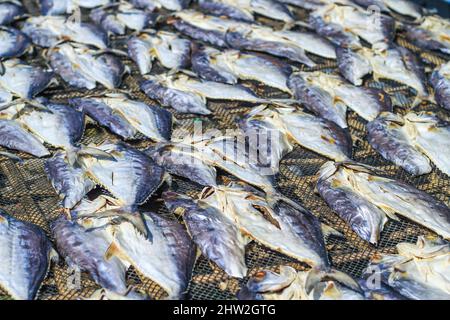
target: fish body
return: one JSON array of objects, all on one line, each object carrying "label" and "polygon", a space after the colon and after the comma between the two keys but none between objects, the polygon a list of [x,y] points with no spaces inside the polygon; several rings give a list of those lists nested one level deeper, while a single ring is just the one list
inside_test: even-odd
[{"label": "fish body", "polygon": [[52,71],[46,70],[26,64],[20,60],[16,59],[10,59],[2,63],[4,64],[5,70],[4,74],[0,76],[0,87],[17,97],[27,99],[31,99],[49,86],[54,75]]},{"label": "fish body", "polygon": [[22,30],[31,40],[34,44],[43,47],[52,47],[63,40],[69,40],[78,43],[94,46],[101,49],[106,49],[108,40],[107,34],[92,24],[86,23],[80,23],[69,21],[63,16],[41,16],[37,17],[29,17],[22,28]]},{"label": "fish body", "polygon": [[368,136],[368,143],[386,159],[403,168],[412,175],[420,175],[429,173],[432,169],[428,158],[414,146],[413,138],[408,133],[406,128],[404,119],[400,116],[392,113],[382,113],[377,119],[367,124]]},{"label": "fish body", "polygon": [[354,6],[343,6],[332,4],[320,8],[313,12],[310,18],[310,24],[319,34],[329,39],[337,45],[347,47],[361,47],[360,38],[366,41],[373,46],[385,46],[393,40],[395,33],[395,21],[390,17],[383,15],[373,16]]},{"label": "fish body", "polygon": [[335,99],[332,92],[328,91],[320,86],[321,83],[316,80],[320,79],[313,73],[295,73],[290,76],[287,84],[292,91],[295,98],[302,102],[305,107],[317,115],[325,119],[333,122],[343,128],[347,128],[347,123],[346,119],[347,107],[343,102]]},{"label": "fish body", "polygon": [[44,110],[40,110],[27,106],[18,113],[17,121],[40,140],[55,147],[64,149],[67,151],[73,151],[77,146],[84,132],[84,114],[66,105],[49,103],[46,103],[45,106],[50,112]]},{"label": "fish body", "polygon": [[[397,215],[405,217],[431,230],[440,235],[445,239],[449,239],[450,214],[450,210],[445,204],[423,191],[419,190],[412,186],[403,182],[375,175],[370,169],[362,165],[349,163],[334,164],[330,162],[324,165],[319,174],[319,186],[321,181],[327,181],[332,184],[331,187],[335,187],[339,189],[343,184],[344,179],[351,182],[351,191],[358,196],[358,199],[363,199],[364,203],[373,208],[366,211],[373,215],[378,212],[382,220],[381,212],[395,219]],[[344,197],[338,194],[334,199],[334,202],[338,201]],[[326,201],[330,204],[332,200]],[[373,205],[378,209],[374,210]],[[336,181],[333,186],[334,179]]]},{"label": "fish body", "polygon": [[15,19],[25,14],[25,11],[22,5],[16,1],[4,1],[0,3],[0,25],[5,25],[9,24],[15,20],[13,19]]},{"label": "fish body", "polygon": [[408,49],[398,46],[380,52],[376,52],[365,48],[355,52],[351,50],[343,50],[338,53],[338,64],[342,75],[355,85],[362,85],[362,79],[366,74],[373,73],[374,78],[377,80],[381,78],[393,80],[408,86],[416,90],[417,94],[417,99],[428,97],[428,91],[426,87],[426,80],[423,67],[417,59]]},{"label": "fish body", "polygon": [[33,224],[16,219],[2,210],[0,210],[0,238],[2,244],[0,248],[0,255],[2,263],[0,267],[0,287],[5,290],[13,299],[20,300],[34,300],[49,269],[50,263],[53,253],[51,243],[46,236],[43,230]]},{"label": "fish body", "polygon": [[433,50],[440,51],[447,54],[450,54],[450,23],[448,20],[438,16],[427,16],[422,19],[421,24],[417,26],[406,26],[406,38],[414,44],[419,47],[426,50]]},{"label": "fish body", "polygon": [[12,120],[0,119],[0,145],[9,149],[25,152],[37,157],[44,157],[50,155],[49,151],[47,149],[40,141],[21,126],[16,122],[17,121]]},{"label": "fish body", "polygon": [[448,243],[438,240],[428,239],[422,236],[417,240],[417,244],[405,243],[401,243],[397,245],[398,254],[386,254],[376,255],[370,262],[367,272],[372,273],[371,270],[376,270],[374,276],[378,275],[383,283],[406,298],[417,300],[448,300],[450,297],[450,279],[448,275],[448,265],[450,250]]},{"label": "fish body", "polygon": [[450,62],[439,67],[434,70],[430,77],[430,82],[434,89],[435,93],[435,99],[438,104],[445,109],[450,110]]},{"label": "fish body", "polygon": [[103,7],[92,10],[89,15],[92,21],[99,26],[106,32],[118,35],[124,35],[127,28],[134,31],[139,31],[153,26],[156,22],[157,15],[153,13],[135,8],[129,3],[120,3],[117,7],[107,8],[103,8]]},{"label": "fish body", "polygon": [[179,143],[160,143],[153,147],[149,148],[146,152],[155,162],[171,174],[183,177],[203,186],[216,186],[217,173],[213,165],[202,158],[201,152],[194,145]]},{"label": "fish body", "polygon": [[171,106],[179,112],[188,113],[208,114],[212,113],[206,108],[206,99],[242,101],[247,102],[257,102],[263,100],[259,98],[252,92],[248,89],[242,86],[236,85],[231,85],[210,81],[201,81],[182,74],[172,75],[166,75],[163,74],[155,76],[147,76],[147,80],[141,84],[141,89],[151,98],[157,100],[164,106]]},{"label": "fish body", "polygon": [[364,8],[370,8],[371,6],[375,6],[379,8],[383,12],[394,12],[417,19],[422,18],[423,14],[422,8],[417,4],[411,1],[407,0],[353,0],[353,2],[359,5]]},{"label": "fish body", "polygon": [[191,198],[176,193],[166,192],[163,197],[166,206],[172,211],[183,210],[183,220],[187,228],[189,234],[197,246],[208,259],[214,262],[229,275],[233,277],[242,278],[246,276],[247,272],[247,268],[245,262],[245,246],[247,242],[241,232],[231,220],[218,211],[218,209],[202,202],[201,200],[195,201]]},{"label": "fish body", "polygon": [[313,271],[299,271],[287,266],[280,266],[280,272],[276,273],[272,271],[266,270],[258,272],[254,277],[250,278],[246,285],[239,292],[237,297],[241,300],[365,300],[364,296],[360,292],[353,288],[347,287],[345,281],[338,279],[322,279],[317,283],[308,292],[307,285],[308,279]]},{"label": "fish body", "polygon": [[45,171],[52,185],[60,196],[64,208],[72,208],[91,190],[96,186],[87,176],[84,169],[74,164],[73,165],[69,164],[66,153],[59,151],[54,154],[54,156],[45,162]]},{"label": "fish body", "polygon": [[202,78],[206,80],[213,81],[223,82],[231,84],[235,84],[238,78],[244,80],[255,80],[286,92],[290,91],[286,84],[288,77],[292,71],[291,67],[279,61],[269,59],[258,55],[241,53],[235,50],[220,51],[212,48],[200,48],[193,51],[192,62],[194,71]]},{"label": "fish body", "polygon": [[98,82],[108,89],[113,89],[120,86],[123,76],[126,71],[125,67],[118,57],[108,53],[97,55],[96,51],[84,46],[73,46],[69,44],[63,44],[51,50],[50,57],[50,62],[55,72],[61,76],[68,84],[77,88],[94,89]]},{"label": "fish body", "polygon": [[83,111],[100,124],[107,127],[113,132],[126,139],[130,139],[134,137],[137,131],[150,138],[156,141],[163,141],[170,140],[172,128],[172,116],[170,112],[156,106],[151,106],[139,101],[133,100],[122,94],[110,94],[103,97],[83,98],[75,98],[70,100],[70,103]]},{"label": "fish body", "polygon": [[128,41],[128,55],[137,65],[142,75],[150,73],[152,66],[152,61],[157,58],[163,66],[169,69],[182,69],[188,67],[190,62],[190,40],[183,39],[172,33],[164,31],[158,31],[155,35],[144,33],[137,36],[132,36]]},{"label": "fish body", "polygon": [[4,28],[0,28],[0,42],[2,43],[2,47],[0,49],[0,58],[9,58],[21,56],[29,47],[30,41],[26,35],[20,31],[16,29],[3,27]]},{"label": "fish body", "polygon": [[142,9],[146,9],[152,11],[156,8],[164,8],[168,10],[175,11],[180,11],[189,6],[190,0],[131,0],[130,2],[136,7]]},{"label": "fish body", "polygon": [[199,2],[200,9],[210,14],[218,16],[226,16],[233,19],[249,22],[255,21],[254,14],[258,14],[269,18],[286,22],[292,22],[294,21],[292,13],[289,10],[286,5],[269,0],[203,0]]},{"label": "fish body", "polygon": [[[133,266],[139,273],[160,285],[168,293],[168,299],[182,299],[186,297],[187,289],[195,262],[196,254],[195,246],[183,226],[175,220],[171,220],[153,212],[144,212],[140,213],[116,208],[97,211],[87,216],[81,216],[78,220],[83,227],[89,230],[98,230],[104,233],[110,244],[105,253],[106,259],[119,260],[126,266]],[[151,236],[151,240],[145,236],[133,222],[136,216],[140,218]]]},{"label": "fish body", "polygon": [[[277,152],[278,156],[273,159],[274,165],[278,163],[284,155],[292,150],[291,144],[294,142],[306,148],[336,161],[342,161],[351,157],[352,145],[351,138],[347,130],[342,129],[333,123],[325,120],[292,108],[270,108],[266,107],[258,112],[252,112],[249,116],[245,118],[241,126],[248,135],[256,134],[258,130],[265,130],[266,140],[270,134],[267,130],[271,130],[272,134],[277,131],[280,136],[280,143],[272,143],[270,151],[276,151],[272,148],[286,146]],[[258,147],[260,153],[265,151],[264,147]],[[264,136],[257,140],[264,140]]]},{"label": "fish body", "polygon": [[61,15],[73,13],[76,9],[81,8],[85,8],[89,9],[109,4],[112,0],[39,0],[40,10],[42,15],[46,16],[51,15]]},{"label": "fish body", "polygon": [[78,268],[82,271],[87,272],[97,284],[106,289],[119,294],[126,294],[127,288],[125,275],[128,268],[122,261],[115,257],[107,259],[106,254],[111,244],[109,237],[103,229],[87,231],[87,229],[73,221],[68,220],[65,216],[61,215],[52,224],[52,233],[55,240],[58,252],[66,261],[70,268]]},{"label": "fish body", "polygon": [[103,159],[89,155],[83,156],[79,160],[89,176],[92,180],[106,189],[115,197],[120,201],[123,206],[130,206],[142,204],[158,189],[163,182],[164,176],[164,170],[153,162],[149,157],[142,152],[127,146],[121,143],[117,144],[110,144],[106,143],[97,147],[100,150],[108,153],[114,157],[114,159]]},{"label": "fish body", "polygon": [[330,266],[319,221],[314,215],[302,207],[280,198],[271,203],[260,193],[251,188],[235,184],[231,184],[226,187],[221,187],[210,190],[205,190],[200,198],[205,202],[216,208],[234,222],[243,234],[270,248],[321,270],[328,270]]}]

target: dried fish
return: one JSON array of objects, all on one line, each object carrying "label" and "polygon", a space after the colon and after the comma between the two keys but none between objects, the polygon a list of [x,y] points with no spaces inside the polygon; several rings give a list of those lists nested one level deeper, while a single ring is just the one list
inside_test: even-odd
[{"label": "dried fish", "polygon": [[25,14],[25,11],[21,3],[17,1],[2,1],[0,4],[0,25],[6,25],[14,21],[15,19],[20,17]]},{"label": "dried fish", "polygon": [[449,62],[437,68],[433,72],[430,78],[430,82],[434,89],[435,93],[435,99],[438,104],[442,107],[446,109],[450,110],[450,62]]},{"label": "dried fish", "polygon": [[40,10],[42,15],[61,15],[73,13],[75,11],[80,8],[85,8],[89,9],[94,8],[99,6],[103,6],[111,3],[111,0],[39,0]]},{"label": "dried fish", "polygon": [[29,48],[30,42],[27,36],[23,33],[17,29],[4,27],[0,27],[0,42],[2,45],[0,48],[0,59],[7,58],[18,57],[24,54],[27,50]]},{"label": "dried fish", "polygon": [[450,23],[448,20],[438,16],[425,16],[419,26],[406,26],[406,38],[414,44],[423,49],[428,50],[435,50],[440,51],[447,54],[450,54]]}]

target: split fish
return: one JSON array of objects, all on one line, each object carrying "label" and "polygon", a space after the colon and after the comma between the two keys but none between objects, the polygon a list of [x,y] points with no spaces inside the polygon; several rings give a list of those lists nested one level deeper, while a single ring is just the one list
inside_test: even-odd
[{"label": "split fish", "polygon": [[189,5],[191,1],[189,0],[131,0],[130,2],[136,7],[138,8],[145,9],[152,11],[156,8],[164,8],[168,10],[175,11],[179,11],[185,9]]},{"label": "split fish", "polygon": [[400,294],[410,299],[419,300],[446,300],[450,299],[450,286],[449,267],[450,247],[448,243],[438,239],[430,239],[420,235],[416,244],[406,243],[398,243],[397,248],[398,254],[378,254],[373,257],[366,272],[372,275],[380,277],[382,282]]},{"label": "split fish", "polygon": [[110,3],[112,0],[39,0],[40,10],[41,14],[45,16],[50,15],[58,15],[71,14],[76,10],[80,8],[84,8],[91,9],[100,6],[104,6]]},{"label": "split fish", "polygon": [[108,94],[102,97],[74,98],[69,100],[70,104],[83,111],[90,117],[116,134],[126,139],[132,139],[138,132],[155,141],[163,141],[170,140],[172,129],[172,114],[166,110],[156,106],[146,104],[136,100],[132,100],[123,94]]},{"label": "split fish", "polygon": [[450,23],[447,19],[437,16],[425,16],[419,26],[406,26],[406,38],[414,44],[419,47],[426,50],[433,50],[440,51],[447,54],[450,54]]},{"label": "split fish", "polygon": [[49,59],[52,66],[56,73],[60,75],[62,79],[72,86],[79,88],[94,89],[98,82],[108,89],[113,89],[121,85],[122,77],[126,72],[126,68],[117,56],[107,53],[102,53],[81,45],[73,45],[65,43],[51,49],[49,53]]},{"label": "split fish", "polygon": [[190,62],[190,41],[179,37],[173,33],[160,30],[154,34],[142,33],[136,36],[132,36],[127,42],[128,48],[128,55],[137,65],[141,74],[144,75],[150,73],[152,66],[152,61],[157,58],[163,66],[169,69],[183,69],[189,66]]},{"label": "split fish", "polygon": [[382,12],[394,12],[417,19],[421,19],[423,15],[423,11],[420,5],[417,4],[412,1],[406,0],[353,0],[353,2],[357,4],[366,9],[368,9],[372,6],[379,8]]},{"label": "split fish", "polygon": [[403,182],[375,175],[372,169],[366,166],[354,163],[337,163],[327,162],[321,169],[318,175],[319,179],[317,186],[318,191],[328,204],[341,218],[345,220],[358,235],[365,240],[375,244],[378,242],[383,227],[387,221],[387,216],[398,220],[397,215],[405,217],[437,233],[446,239],[450,238],[450,210],[445,204],[429,195],[429,194]]},{"label": "split fish", "polygon": [[20,300],[34,300],[49,270],[50,262],[55,255],[54,251],[49,240],[42,229],[31,223],[19,220],[0,209],[0,259],[2,262],[0,265],[0,287],[6,291],[13,299]]},{"label": "split fish", "polygon": [[0,27],[0,42],[2,45],[0,48],[0,59],[18,57],[24,54],[28,49],[30,45],[30,41],[26,35],[17,29],[4,27]]}]

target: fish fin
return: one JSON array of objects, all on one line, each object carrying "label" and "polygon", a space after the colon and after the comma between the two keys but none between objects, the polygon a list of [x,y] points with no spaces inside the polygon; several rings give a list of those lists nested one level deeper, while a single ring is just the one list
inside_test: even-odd
[{"label": "fish fin", "polygon": [[385,213],[389,218],[395,221],[400,221],[400,220],[395,211],[389,208],[381,208]]},{"label": "fish fin", "polygon": [[308,294],[313,290],[316,285],[324,280],[329,279],[334,280],[344,285],[353,290],[358,292],[362,292],[362,290],[358,283],[350,276],[345,273],[335,269],[331,269],[329,272],[325,271],[315,268],[314,268],[309,271],[307,278],[305,282],[305,289]]},{"label": "fish fin", "polygon": [[324,236],[325,237],[334,236],[340,238],[344,238],[344,235],[340,232],[332,227],[327,225],[323,223],[321,223],[321,229]]},{"label": "fish fin", "polygon": [[116,257],[121,260],[127,261],[128,259],[122,252],[115,242],[113,241],[110,245],[105,253],[104,257],[107,261],[111,259],[115,256]]},{"label": "fish fin", "polygon": [[49,255],[49,260],[54,263],[57,264],[59,261],[59,257],[60,259],[58,252],[53,248],[51,248]]},{"label": "fish fin", "polygon": [[12,160],[21,164],[25,161],[20,157],[11,153],[3,151],[0,151],[0,156],[4,156]]},{"label": "fish fin", "polygon": [[109,153],[97,148],[88,146],[84,146],[76,152],[77,156],[84,156],[86,155],[95,157],[104,160],[108,160],[116,162],[117,161],[115,157],[110,153]]}]

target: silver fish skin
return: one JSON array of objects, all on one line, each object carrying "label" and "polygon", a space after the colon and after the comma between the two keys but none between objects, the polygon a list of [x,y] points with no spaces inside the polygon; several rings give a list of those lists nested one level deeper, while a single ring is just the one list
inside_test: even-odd
[{"label": "silver fish skin", "polygon": [[433,50],[440,51],[447,54],[450,54],[450,23],[444,18],[437,16],[427,16],[422,19],[422,23],[418,26],[412,25],[408,25],[405,27],[406,31],[406,38],[414,44],[419,47],[426,50]]},{"label": "silver fish skin", "polygon": [[[81,216],[78,223],[88,230],[101,231],[110,245],[105,253],[107,259],[116,258],[126,266],[133,266],[139,273],[160,285],[168,294],[167,299],[183,299],[187,297],[187,290],[196,258],[196,248],[185,228],[176,220],[167,218],[152,212],[136,212],[129,209],[106,208],[106,210],[94,211],[87,216]],[[140,220],[151,235],[151,239],[145,236],[135,224],[136,218]]]},{"label": "silver fish skin", "polygon": [[180,143],[159,143],[155,146],[150,148],[145,151],[158,165],[162,167],[171,174],[186,178],[197,184],[204,186],[216,186],[217,172],[213,165],[203,160],[200,150],[198,150],[192,145],[187,145]]},{"label": "silver fish skin", "polygon": [[325,272],[330,270],[330,265],[319,220],[310,212],[301,206],[282,197],[271,198],[249,186],[244,184],[232,183],[227,186],[222,186],[214,188],[206,188],[200,197],[202,201],[216,208],[236,224],[243,234],[260,243],[270,248]]},{"label": "silver fish skin", "polygon": [[133,6],[127,3],[123,3],[111,8],[103,8],[103,7],[92,10],[89,15],[90,19],[97,25],[101,27],[104,31],[110,34],[120,35],[124,35],[127,28],[134,31],[141,31],[155,25],[157,17],[156,13],[149,12],[134,8]]},{"label": "silver fish skin", "polygon": [[433,113],[421,112],[418,113],[410,112],[404,116],[406,130],[411,138],[415,147],[429,158],[436,166],[440,170],[445,174],[450,175],[450,158],[447,156],[450,151],[450,123],[441,119]]},{"label": "silver fish skin", "polygon": [[130,37],[127,42],[128,48],[128,55],[137,65],[141,74],[144,75],[150,73],[152,66],[152,60],[157,59],[165,67],[169,69],[183,69],[188,67],[190,63],[190,51],[191,41],[181,38],[173,33],[160,30],[156,34],[142,33],[139,35]]},{"label": "silver fish skin", "polygon": [[203,13],[191,10],[183,10],[174,14],[176,19],[172,23],[178,31],[194,39],[202,41],[218,47],[228,47],[228,45],[225,36],[228,30],[234,27],[238,28],[248,25],[243,22],[220,17],[205,15]]},{"label": "silver fish skin", "polygon": [[173,108],[178,112],[183,113],[191,113],[205,115],[211,114],[211,111],[207,108],[205,100],[198,95],[191,92],[186,92],[175,87],[174,87],[170,78],[158,76],[148,76],[147,80],[143,81],[140,85],[141,90],[150,98],[156,100],[164,106],[169,106]]},{"label": "silver fish skin", "polygon": [[405,169],[406,171],[415,176],[426,174],[431,172],[432,168],[429,159],[421,152],[415,148],[414,144],[405,127],[405,121],[401,116],[391,113],[382,113],[377,119],[367,124],[368,135],[367,138],[370,145],[386,159]]},{"label": "silver fish skin", "polygon": [[61,15],[73,13],[76,9],[81,8],[85,8],[89,9],[94,8],[100,6],[104,6],[112,2],[109,0],[39,0],[40,11],[42,15],[46,16],[53,15]]},{"label": "silver fish skin", "polygon": [[54,46],[63,40],[69,40],[78,43],[95,46],[100,49],[107,49],[108,38],[106,33],[94,25],[87,23],[79,23],[67,21],[65,16],[40,16],[38,17],[31,17],[27,19],[21,30],[23,32],[28,36],[35,45],[43,47],[49,48]]},{"label": "silver fish skin", "polygon": [[371,285],[368,279],[362,279],[358,281],[358,282],[364,292],[364,296],[369,300],[388,301],[409,300],[408,298],[402,295],[387,285],[382,282]]},{"label": "silver fish skin", "polygon": [[13,97],[12,93],[7,90],[6,90],[0,86],[0,107],[4,105],[6,105],[11,102],[12,102],[13,98]]},{"label": "silver fish skin", "polygon": [[383,78],[396,81],[411,87],[417,91],[417,102],[421,99],[427,99],[429,95],[426,85],[426,80],[423,66],[414,55],[407,48],[396,46],[383,51],[377,52],[364,48],[357,51],[347,50],[338,51],[338,65],[341,73],[344,77],[355,85],[362,85],[362,77],[372,72],[375,80]]},{"label": "silver fish skin", "polygon": [[442,107],[450,111],[450,62],[449,62],[437,68],[433,71],[430,77],[430,82],[434,89],[436,102]]},{"label": "silver fish skin", "polygon": [[338,272],[327,274],[325,279],[319,278],[317,283],[314,284],[312,288],[308,288],[308,280],[316,270],[306,271],[298,271],[288,266],[280,266],[280,272],[276,273],[268,270],[264,270],[256,273],[238,293],[238,299],[243,300],[365,300],[358,287],[354,287],[355,281],[345,274]]},{"label": "silver fish skin", "polygon": [[226,50],[222,52],[212,48],[203,48],[193,49],[192,60],[193,70],[202,78],[206,80],[235,84],[238,78],[244,80],[255,80],[289,93],[290,91],[286,84],[288,78],[292,71],[290,66],[280,61],[253,54],[247,54],[234,50]]},{"label": "silver fish skin", "polygon": [[116,159],[101,159],[95,156],[89,155],[82,156],[79,161],[88,174],[89,178],[109,191],[115,197],[119,200],[122,206],[130,206],[142,204],[160,187],[164,180],[165,176],[165,171],[146,155],[142,152],[128,146],[123,143],[114,144],[108,143],[104,143],[96,148],[113,156]]},{"label": "silver fish skin", "polygon": [[10,59],[2,63],[5,68],[5,73],[0,76],[0,87],[17,97],[27,99],[31,99],[39,93],[46,89],[50,84],[53,78],[54,73],[49,70],[45,70],[39,67],[35,67],[27,64],[18,59]]},{"label": "silver fish skin", "polygon": [[5,25],[9,24],[15,20],[13,19],[15,19],[25,14],[25,10],[21,4],[19,2],[15,1],[4,1],[0,3],[0,25]]},{"label": "silver fish skin", "polygon": [[353,2],[359,5],[364,8],[367,8],[371,6],[375,6],[379,8],[384,12],[395,12],[407,16],[417,19],[422,18],[423,14],[422,8],[417,4],[411,1],[407,0],[353,0]]},{"label": "silver fish skin", "polygon": [[0,119],[0,145],[9,149],[25,152],[34,156],[39,157],[44,157],[50,155],[50,153],[44,145],[35,137],[18,124],[16,121],[12,120]]},{"label": "silver fish skin", "polygon": [[108,94],[102,97],[84,98],[74,98],[69,101],[72,105],[86,112],[89,116],[102,125],[107,127],[113,132],[126,139],[130,139],[134,137],[137,131],[156,141],[163,141],[170,140],[171,137],[173,117],[171,113],[164,109],[153,105],[148,105],[142,102],[136,100],[132,100],[123,94]]},{"label": "silver fish skin", "polygon": [[254,14],[258,14],[275,20],[279,20],[285,22],[293,22],[294,19],[292,14],[286,5],[269,0],[249,0],[245,1],[227,0],[201,0],[199,3],[200,9],[210,14],[218,16],[226,16],[233,19],[249,22],[255,21]]},{"label": "silver fish skin", "polygon": [[335,164],[330,162],[325,164],[321,170],[320,176],[325,180],[327,177],[331,177],[337,172],[346,176],[348,180],[352,182],[352,191],[355,192],[366,201],[375,206],[390,217],[396,220],[396,215],[402,216],[431,230],[446,239],[450,238],[450,209],[442,202],[436,199],[427,193],[403,182],[392,179],[382,177],[374,174],[372,169],[366,166],[355,163],[339,163]]},{"label": "silver fish skin", "polygon": [[318,175],[317,189],[319,193],[331,209],[339,215],[343,220],[347,222],[352,229],[361,238],[373,244],[377,244],[380,238],[381,233],[387,220],[386,215],[383,211],[362,197],[353,189],[344,172],[337,172],[330,176],[328,171],[329,169],[328,165],[324,165]]},{"label": "silver fish skin", "polygon": [[379,17],[375,19],[359,8],[354,6],[343,6],[332,4],[322,7],[316,10],[311,14],[309,22],[312,27],[321,35],[329,39],[337,45],[345,47],[358,48],[363,47],[359,38],[363,39],[373,46],[380,47],[385,47],[394,40],[395,32],[395,20],[383,14]]},{"label": "silver fish skin", "polygon": [[450,297],[450,279],[448,275],[448,261],[450,253],[450,249],[449,244],[441,240],[429,239],[420,235],[416,244],[406,243],[401,243],[397,245],[398,254],[379,254],[373,257],[366,271],[367,274],[379,277],[383,283],[406,298],[416,300],[448,300]]},{"label": "silver fish skin", "polygon": [[0,266],[0,287],[5,290],[13,299],[20,300],[34,300],[49,269],[51,259],[54,254],[51,244],[42,229],[33,224],[23,221],[17,219],[0,209],[0,240],[2,244],[0,247],[0,255],[2,263]]},{"label": "silver fish skin", "polygon": [[44,167],[46,174],[52,185],[61,198],[63,207],[69,209],[73,207],[90,191],[96,186],[87,176],[84,169],[76,165],[77,164],[72,165],[68,163],[68,158],[65,152],[57,151],[54,156],[46,161]]},{"label": "silver fish skin", "polygon": [[52,223],[52,233],[55,240],[58,253],[64,258],[69,266],[73,268],[77,267],[82,271],[87,272],[95,282],[104,288],[119,294],[125,294],[127,291],[126,279],[125,277],[128,266],[124,265],[122,261],[115,257],[111,257],[110,259],[106,259],[106,254],[111,243],[104,230],[95,230],[89,231],[75,222],[68,220],[65,216],[61,215]]},{"label": "silver fish skin", "polygon": [[333,96],[327,91],[316,85],[308,77],[308,73],[295,73],[290,76],[287,84],[293,93],[295,98],[299,100],[307,109],[319,116],[327,120],[334,122],[342,128],[347,128],[346,114],[347,112],[347,106],[343,103],[339,101],[334,101]]},{"label": "silver fish skin", "polygon": [[2,27],[4,28],[0,28],[0,42],[2,43],[2,47],[0,49],[0,58],[7,58],[18,57],[22,55],[26,52],[29,47],[31,42],[25,34],[20,31],[16,29],[12,28]]},{"label": "silver fish skin", "polygon": [[216,208],[202,202],[201,200],[195,201],[192,198],[171,192],[165,192],[163,195],[164,202],[167,208],[173,212],[183,211],[182,216],[189,234],[197,246],[208,259],[214,262],[231,277],[242,278],[246,276],[247,272],[247,268],[245,262],[245,247],[247,241],[233,222],[221,213]]},{"label": "silver fish skin", "polygon": [[78,111],[66,105],[50,103],[45,103],[46,108],[51,111],[39,110],[33,107],[27,106],[18,113],[16,121],[24,126],[40,140],[55,147],[64,149],[69,152],[75,151],[83,134],[85,125],[84,120],[84,113]]},{"label": "silver fish skin", "polygon": [[58,75],[71,86],[82,89],[94,89],[98,83],[102,84],[105,88],[110,89],[117,88],[121,84],[123,75],[125,74],[126,68],[117,56],[108,53],[97,55],[97,50],[92,50],[85,46],[74,46],[70,44],[63,44],[51,50],[49,59],[52,67]]}]

